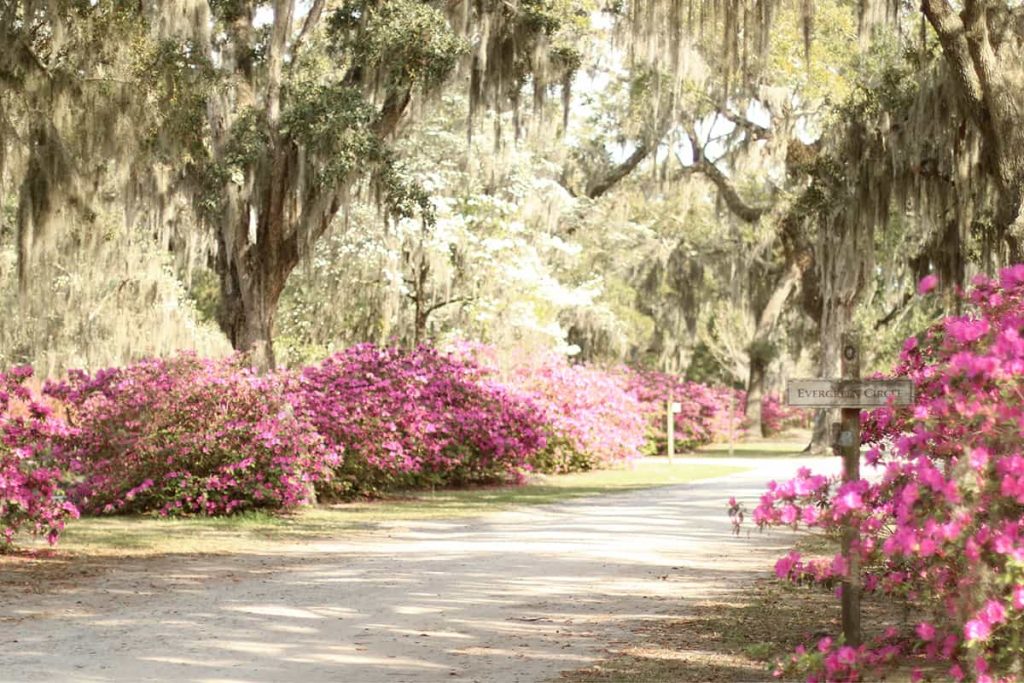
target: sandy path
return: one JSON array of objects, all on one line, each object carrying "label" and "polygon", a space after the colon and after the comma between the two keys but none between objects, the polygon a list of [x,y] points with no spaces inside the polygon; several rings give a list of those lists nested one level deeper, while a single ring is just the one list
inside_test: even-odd
[{"label": "sandy path", "polygon": [[723,503],[731,493],[753,500],[767,479],[785,477],[802,465],[835,470],[835,459],[740,460],[755,469],[727,478],[502,513],[476,519],[396,525],[385,532],[350,541],[283,546],[277,554],[132,562],[66,590],[0,606],[0,681],[327,681],[365,683],[384,681],[543,681],[598,660],[604,649],[631,638],[622,622],[673,617],[686,609],[687,600],[705,598],[764,568],[786,542],[784,534],[732,539]]}]

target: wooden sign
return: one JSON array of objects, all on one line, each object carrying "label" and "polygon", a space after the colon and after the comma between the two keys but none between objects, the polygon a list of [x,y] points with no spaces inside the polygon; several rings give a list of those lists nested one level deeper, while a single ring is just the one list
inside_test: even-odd
[{"label": "wooden sign", "polygon": [[786,395],[786,405],[797,407],[822,408],[870,408],[888,405],[891,399],[894,405],[908,405],[914,402],[914,386],[912,380],[797,379],[788,381]]}]

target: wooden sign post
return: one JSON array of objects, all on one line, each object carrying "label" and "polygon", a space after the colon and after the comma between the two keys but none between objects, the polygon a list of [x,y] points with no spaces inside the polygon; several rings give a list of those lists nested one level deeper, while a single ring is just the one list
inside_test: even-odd
[{"label": "wooden sign post", "polygon": [[[845,524],[842,535],[842,552],[847,564],[847,574],[843,581],[841,598],[843,631],[847,645],[858,648],[862,642],[861,617],[861,600],[860,541],[858,524]],[[860,477],[860,407],[842,407],[838,445],[843,460],[843,483],[858,481]],[[841,375],[844,380],[860,380],[860,350],[858,340],[849,334],[844,334],[841,341]]]},{"label": "wooden sign post", "polygon": [[[841,409],[841,420],[835,427],[836,438],[833,446],[843,458],[843,483],[860,480],[860,409],[890,405],[910,405],[914,398],[914,388],[912,380],[860,380],[860,345],[855,335],[843,334],[841,341],[841,379],[791,380],[787,386],[787,406]],[[862,588],[859,546],[861,542],[857,525],[847,524],[842,532],[842,553],[847,565],[847,575],[842,584],[842,622],[846,645],[857,647],[862,643],[861,618],[861,598]]]}]

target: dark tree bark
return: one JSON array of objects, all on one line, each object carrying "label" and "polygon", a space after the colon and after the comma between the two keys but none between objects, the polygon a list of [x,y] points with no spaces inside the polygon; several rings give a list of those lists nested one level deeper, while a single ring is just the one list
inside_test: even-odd
[{"label": "dark tree bark", "polygon": [[764,358],[758,354],[751,354],[749,364],[749,373],[747,387],[746,418],[749,423],[758,425],[761,436],[767,436],[763,419],[762,400],[764,396],[767,365]]},{"label": "dark tree bark", "polygon": [[1024,55],[1021,43],[1021,11],[1005,2],[990,0],[965,0],[962,11],[956,12],[948,0],[923,0],[921,10],[938,37],[944,57],[954,77],[960,97],[970,119],[983,137],[983,167],[994,179],[999,192],[995,221],[996,231],[1006,245],[1008,262],[1020,261],[1023,256],[1020,241],[1013,228],[1022,224],[1021,205],[1024,198],[1024,124],[1024,98],[1017,66]]},{"label": "dark tree bark", "polygon": [[[639,139],[633,152],[626,159],[609,169],[600,176],[589,179],[586,185],[585,194],[589,199],[597,199],[604,195],[616,186],[627,177],[657,149],[671,128],[672,120],[667,117],[662,117],[649,136]],[[577,192],[563,183],[564,187],[575,197]]]},{"label": "dark tree bark", "polygon": [[[819,226],[815,260],[820,273],[822,303],[819,324],[820,354],[820,377],[825,378],[839,378],[841,337],[847,331],[858,303],[871,286],[874,268],[873,226],[860,220],[849,211],[831,219],[823,217]],[[830,447],[830,425],[834,411],[819,411],[811,441],[807,448],[810,453],[825,454]]]},{"label": "dark tree bark", "polygon": [[[829,316],[834,322],[821,321],[820,338],[820,362],[819,366],[822,377],[829,378],[838,377],[841,339],[845,326],[834,323],[844,318],[842,315]],[[821,455],[828,453],[831,446],[831,423],[835,421],[836,411],[825,409],[816,411],[811,439],[804,451],[812,454]]]},{"label": "dark tree bark", "polygon": [[768,366],[771,360],[771,337],[784,310],[786,303],[799,284],[805,269],[809,267],[811,260],[807,252],[793,252],[788,254],[786,264],[774,283],[772,292],[767,302],[758,314],[758,320],[754,335],[749,348],[749,372],[747,394],[746,418],[750,423],[759,425],[762,436],[767,436],[761,404],[765,391],[765,383]]},{"label": "dark tree bark", "polygon": [[696,161],[693,168],[697,171],[702,173],[713,182],[719,191],[720,195],[730,210],[742,220],[752,223],[756,222],[769,211],[769,207],[752,206],[743,200],[728,177],[716,165],[701,155]]},{"label": "dark tree bark", "polygon": [[[222,232],[218,234],[219,244],[217,270],[220,276],[221,304],[219,323],[235,349],[250,353],[253,364],[262,370],[272,369],[277,366],[272,343],[276,309],[289,275],[298,263],[298,255],[292,248],[274,249],[231,248]],[[277,234],[268,232],[268,237]]]},{"label": "dark tree bark", "polygon": [[418,346],[426,337],[428,319],[432,310],[427,304],[425,300],[429,268],[428,264],[420,263],[417,274],[416,291],[412,296],[414,305],[414,314],[413,347]]},{"label": "dark tree bark", "polygon": [[598,198],[606,193],[634,170],[641,162],[647,158],[652,150],[657,148],[658,142],[651,144],[645,141],[641,141],[630,156],[601,177],[594,180],[589,184],[586,190],[587,197],[594,199]]}]

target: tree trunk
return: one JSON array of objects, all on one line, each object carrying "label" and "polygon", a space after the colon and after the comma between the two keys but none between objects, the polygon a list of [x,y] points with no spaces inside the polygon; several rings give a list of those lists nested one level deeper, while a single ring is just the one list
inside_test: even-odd
[{"label": "tree trunk", "polygon": [[269,371],[275,369],[276,363],[273,347],[273,326],[277,303],[272,304],[268,302],[266,296],[269,292],[252,292],[249,297],[238,297],[233,300],[226,300],[226,304],[234,307],[232,312],[236,325],[231,340],[233,347],[248,354],[253,366],[261,371]]},{"label": "tree trunk", "polygon": [[414,322],[412,346],[416,347],[423,343],[426,336],[428,318],[433,309],[426,301],[430,270],[430,265],[427,259],[426,250],[426,224],[424,223],[421,229],[420,243],[417,250],[418,254],[418,261],[416,265],[416,290],[413,297],[414,305]]},{"label": "tree trunk", "polygon": [[1019,236],[1015,232],[1024,221],[1021,215],[1022,195],[1021,189],[1024,184],[1024,127],[1021,120],[1022,99],[1016,70],[1004,66],[1020,62],[1024,48],[1012,29],[994,41],[992,27],[998,37],[1000,25],[1019,21],[1010,3],[992,3],[981,0],[964,0],[958,7],[948,0],[923,0],[920,9],[935,32],[967,113],[982,136],[984,146],[982,164],[995,179],[1000,194],[994,222],[995,231],[1006,247],[1006,263],[1016,262],[1023,257]]},{"label": "tree trunk", "polygon": [[804,271],[810,264],[810,258],[802,253],[789,259],[778,279],[771,295],[760,313],[752,342],[748,348],[749,358],[749,373],[747,387],[746,419],[749,424],[758,425],[762,436],[767,436],[766,427],[763,420],[762,403],[767,370],[769,365],[776,353],[771,344],[771,336],[784,310],[786,302],[799,283]]},{"label": "tree trunk", "polygon": [[[823,320],[820,332],[820,342],[821,360],[820,367],[821,377],[826,378],[838,377],[841,337],[844,330],[842,325],[828,324],[834,321]],[[826,455],[831,447],[831,424],[836,418],[835,411],[826,409],[816,411],[811,441],[804,451],[816,455]]]},{"label": "tree trunk", "polygon": [[1008,265],[1020,262],[1024,257],[1017,229],[1024,224],[1024,214],[1022,214],[1022,193],[1021,189],[1024,184],[1024,176],[1020,179],[1009,181],[1007,187],[1002,192],[995,222],[996,233],[1006,247],[1006,253],[1003,262]]},{"label": "tree trunk", "polygon": [[250,273],[240,276],[236,265],[232,265],[220,270],[221,308],[219,323],[234,348],[249,355],[252,365],[261,371],[272,370],[277,366],[273,348],[273,329],[277,306],[291,267],[279,267],[271,273]]},{"label": "tree trunk", "polygon": [[759,354],[752,354],[750,358],[746,408],[746,420],[751,425],[758,425],[762,436],[768,436],[763,418],[762,403],[766,373],[766,362]]},{"label": "tree trunk", "polygon": [[424,305],[420,297],[418,295],[414,302],[415,306],[414,315],[414,326],[412,344],[414,348],[420,345],[426,337],[427,322],[429,311]]},{"label": "tree trunk", "polygon": [[[839,378],[841,338],[850,326],[859,299],[870,282],[868,274],[873,267],[872,234],[870,227],[856,220],[850,221],[839,220],[820,226],[817,260],[821,271],[822,304],[819,321],[820,357],[820,378]],[[835,410],[820,410],[816,416],[812,439],[806,450],[814,454],[826,454],[831,446],[831,424],[837,417]]]},{"label": "tree trunk", "polygon": [[[233,210],[228,210],[217,230],[218,248],[215,266],[219,276],[220,296],[219,324],[235,350],[248,354],[253,365],[261,371],[273,370],[276,366],[272,343],[274,321],[278,304],[290,274],[299,262],[297,228],[287,225],[283,189],[293,180],[287,175],[295,169],[281,155],[277,155],[278,162],[266,185],[263,194],[266,198],[257,209],[247,199],[236,197]],[[256,215],[255,241],[250,236],[250,216],[255,211]]]}]

